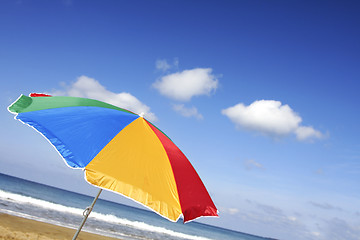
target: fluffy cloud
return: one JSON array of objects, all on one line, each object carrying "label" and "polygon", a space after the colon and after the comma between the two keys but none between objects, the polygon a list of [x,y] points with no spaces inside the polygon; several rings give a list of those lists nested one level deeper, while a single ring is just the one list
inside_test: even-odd
[{"label": "fluffy cloud", "polygon": [[218,81],[212,73],[212,68],[194,68],[196,69],[186,70],[179,72],[174,73],[164,76],[154,83],[153,82],[153,87],[157,89],[161,94],[172,99],[180,101],[189,101],[192,97],[202,95],[209,95],[218,88]]},{"label": "fluffy cloud", "polygon": [[324,135],[320,132],[311,127],[307,126],[299,126],[295,131],[295,133],[297,137],[297,139],[301,141],[311,138],[322,138],[323,136]]},{"label": "fluffy cloud", "polygon": [[308,126],[302,126],[300,125],[302,121],[301,117],[287,105],[282,105],[281,101],[269,100],[260,100],[254,102],[248,106],[245,106],[242,102],[236,105],[222,110],[222,114],[226,115],[231,121],[235,123],[236,127],[250,130],[273,136],[284,136],[292,133],[296,135],[297,139],[301,141],[309,139],[322,138],[324,134]]},{"label": "fluffy cloud", "polygon": [[96,80],[92,78],[86,76],[82,76],[77,79],[78,80],[69,86],[63,91],[56,91],[51,94],[54,95],[66,95],[76,97],[81,97],[94,99],[99,100],[123,108],[127,109],[137,114],[144,113],[144,116],[151,121],[156,121],[157,119],[156,115],[150,111],[150,107],[144,104],[134,96],[129,93],[124,92],[120,93],[115,93],[108,90],[103,86]]}]

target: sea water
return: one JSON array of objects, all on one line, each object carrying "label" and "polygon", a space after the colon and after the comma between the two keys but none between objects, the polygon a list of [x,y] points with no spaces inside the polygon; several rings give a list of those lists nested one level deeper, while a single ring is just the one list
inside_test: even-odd
[{"label": "sea water", "polygon": [[[171,222],[150,211],[144,210],[100,199],[98,199],[95,206],[88,219],[83,229],[85,231],[127,240],[136,240],[140,239],[153,240],[167,239],[172,240],[252,240],[261,240],[268,239],[260,237],[195,222],[184,224],[180,221],[176,223]],[[82,221],[84,209],[92,203],[93,197],[88,196],[41,184],[6,175],[0,173],[0,212],[36,220],[70,228],[76,229]]]}]

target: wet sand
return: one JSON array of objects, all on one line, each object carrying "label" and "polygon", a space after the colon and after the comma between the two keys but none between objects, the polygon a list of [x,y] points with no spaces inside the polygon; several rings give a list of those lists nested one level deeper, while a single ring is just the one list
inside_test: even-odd
[{"label": "wet sand", "polygon": [[[0,240],[61,240],[66,240],[70,239],[71,240],[76,231],[75,229],[71,229],[37,221],[0,213]],[[112,238],[85,232],[81,232],[77,239],[82,240],[115,240],[115,238]]]}]

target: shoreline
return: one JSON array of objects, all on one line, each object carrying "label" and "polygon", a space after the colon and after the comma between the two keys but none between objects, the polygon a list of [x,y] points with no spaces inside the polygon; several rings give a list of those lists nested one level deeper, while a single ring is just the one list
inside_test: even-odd
[{"label": "shoreline", "polygon": [[[77,229],[73,229],[55,225],[48,223],[38,221],[11,215],[4,213],[0,213],[0,239],[3,240],[41,240],[57,240],[72,239]],[[82,240],[118,240],[118,238],[109,237],[82,231],[79,235],[77,239]]]}]

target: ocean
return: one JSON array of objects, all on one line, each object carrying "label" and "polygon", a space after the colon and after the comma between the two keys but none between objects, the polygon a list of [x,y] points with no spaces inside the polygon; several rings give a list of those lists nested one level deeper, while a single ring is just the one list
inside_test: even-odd
[{"label": "ocean", "polygon": [[[189,223],[183,224],[181,220],[176,223],[171,222],[161,217],[153,212],[116,203],[109,201],[98,199],[83,229],[85,231],[102,235],[129,240],[158,240],[162,239],[175,240],[264,240],[269,238],[260,237],[200,223],[194,221]],[[88,196],[41,184],[18,178],[6,175],[0,173],[0,212],[71,228],[76,229],[81,223],[84,209],[91,204],[93,200],[93,196]]]}]

